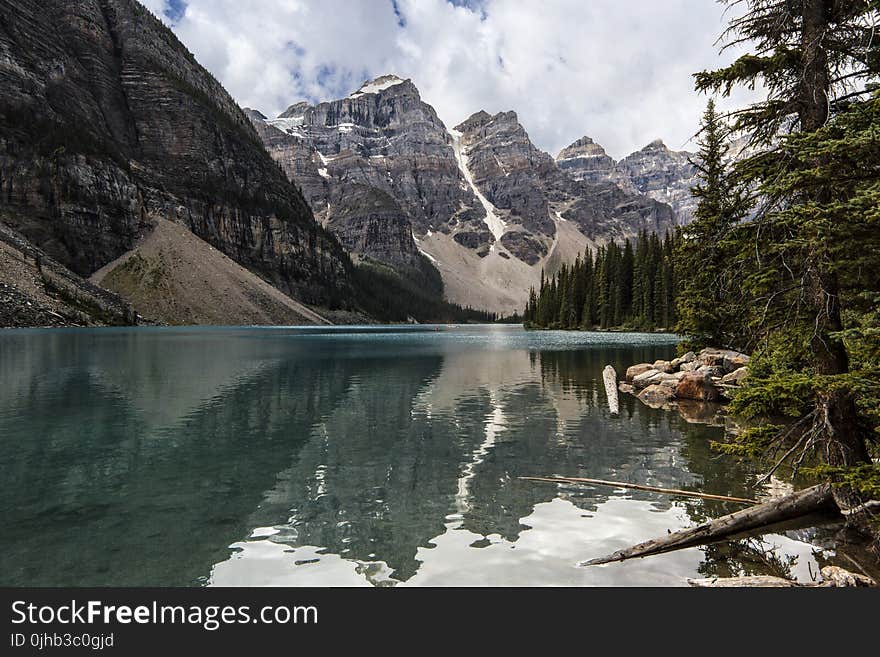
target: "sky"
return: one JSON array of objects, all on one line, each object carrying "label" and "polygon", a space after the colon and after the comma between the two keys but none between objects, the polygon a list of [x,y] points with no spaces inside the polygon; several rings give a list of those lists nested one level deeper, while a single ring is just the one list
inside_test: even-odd
[{"label": "sky", "polygon": [[[553,154],[586,134],[602,145],[617,160],[659,138],[674,150],[696,150],[692,139],[708,97],[693,91],[693,72],[730,63],[736,52],[719,53],[717,40],[727,23],[723,5],[708,0],[140,0],[171,27],[204,67],[213,73],[240,104],[273,117],[297,101],[316,102],[346,97],[365,81],[390,72],[412,80],[450,129],[481,109],[491,113],[515,110],[535,145]],[[743,106],[752,94],[742,91],[721,102],[722,109]]]}]

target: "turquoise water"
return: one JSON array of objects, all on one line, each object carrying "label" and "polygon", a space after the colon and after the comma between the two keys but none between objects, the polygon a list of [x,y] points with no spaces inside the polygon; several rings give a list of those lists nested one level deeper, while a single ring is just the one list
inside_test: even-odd
[{"label": "turquoise water", "polygon": [[688,577],[732,571],[769,572],[779,561],[804,578],[824,555],[805,532],[766,536],[756,557],[752,548],[691,550],[640,561],[597,568],[577,568],[576,563],[738,507],[613,489],[522,482],[518,476],[581,476],[754,497],[753,474],[712,454],[707,443],[724,435],[721,427],[688,422],[677,413],[649,408],[628,395],[621,396],[621,417],[609,416],[600,374],[609,362],[622,372],[630,364],[672,356],[675,342],[670,336],[524,331],[517,326],[462,327],[290,329],[132,329],[7,331],[0,333],[0,503],[4,524],[0,585],[337,585],[682,585]]}]

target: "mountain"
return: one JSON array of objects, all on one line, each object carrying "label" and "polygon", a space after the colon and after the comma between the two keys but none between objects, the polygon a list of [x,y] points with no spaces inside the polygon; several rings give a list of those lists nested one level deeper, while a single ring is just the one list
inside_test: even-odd
[{"label": "mountain", "polygon": [[696,202],[690,191],[696,183],[696,170],[689,160],[695,155],[685,151],[672,151],[660,140],[655,140],[644,148],[624,158],[616,163],[612,179],[622,186],[627,186],[656,200],[669,204],[676,212],[679,224],[687,224],[692,220]]},{"label": "mountain", "polygon": [[[119,323],[139,315],[158,322],[281,323],[330,319],[363,320],[365,313],[383,321],[484,319],[445,302],[506,314],[523,311],[529,288],[589,247],[649,230],[663,233],[676,222],[671,209],[634,186],[595,176],[580,176],[534,146],[514,112],[478,112],[450,131],[411,81],[390,74],[367,82],[346,98],[315,104],[297,102],[273,120],[254,110],[243,110],[161,22],[135,0],[4,0],[0,35],[0,224],[70,278],[86,296],[103,287],[113,312],[94,315],[94,322]],[[14,283],[14,254],[4,260],[0,284]]]},{"label": "mountain", "polygon": [[685,151],[672,151],[659,139],[617,162],[607,155],[602,146],[585,136],[559,152],[556,159],[557,164],[577,180],[593,182],[611,181],[631,193],[646,195],[655,200],[670,205],[675,212],[677,225],[685,225],[692,220],[696,202],[689,191],[696,183],[696,171],[690,160],[695,154]]},{"label": "mountain", "polygon": [[291,296],[311,304],[333,307],[352,303],[351,261],[337,239],[315,222],[308,203],[269,156],[249,119],[217,81],[192,56],[167,27],[134,0],[3,0],[0,46],[0,222],[75,275],[84,278],[129,252],[161,220],[173,221],[211,248],[199,251],[207,256],[219,252]]},{"label": "mountain", "polygon": [[602,146],[596,143],[587,135],[560,151],[556,159],[557,164],[576,179],[591,182],[598,182],[609,180],[616,163],[606,152]]},{"label": "mountain", "polygon": [[636,191],[623,189],[608,180],[579,180],[547,154],[534,146],[514,111],[491,115],[482,110],[449,131],[411,81],[389,74],[367,82],[346,98],[315,104],[297,102],[273,120],[256,110],[246,110],[270,153],[302,191],[317,218],[357,255],[398,268],[412,266],[413,248],[427,258],[441,274],[446,297],[452,302],[505,314],[523,311],[529,288],[538,284],[542,269],[554,270],[592,245],[637,234],[642,228],[662,233],[675,223],[670,207]]}]

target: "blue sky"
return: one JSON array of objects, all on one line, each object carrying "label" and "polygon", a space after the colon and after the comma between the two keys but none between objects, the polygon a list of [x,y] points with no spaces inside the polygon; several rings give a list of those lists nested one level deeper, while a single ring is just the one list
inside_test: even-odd
[{"label": "blue sky", "polygon": [[[711,0],[545,0],[538,2],[522,0],[141,0],[168,23],[186,45],[243,106],[255,107],[271,117],[300,99],[314,102],[342,97],[354,91],[366,79],[390,72],[412,80],[450,128],[482,108],[491,113],[514,109],[536,145],[554,154],[583,135],[590,135],[618,159],[660,137],[673,149],[689,148],[707,98],[693,92],[691,73],[731,61],[735,53],[719,54],[716,41],[724,27],[723,7]],[[751,95],[741,94],[721,106],[741,106]]]}]

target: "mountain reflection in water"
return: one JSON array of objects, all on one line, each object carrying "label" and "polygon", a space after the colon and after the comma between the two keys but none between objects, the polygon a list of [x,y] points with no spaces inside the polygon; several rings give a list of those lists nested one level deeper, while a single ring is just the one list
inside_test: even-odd
[{"label": "mountain reflection in water", "polygon": [[[685,422],[678,414],[647,408],[629,395],[621,396],[621,417],[609,416],[600,374],[609,362],[621,372],[630,364],[670,357],[675,349],[671,337],[630,334],[528,333],[517,327],[491,326],[432,329],[149,329],[5,332],[0,339],[0,506],[9,526],[0,541],[4,556],[2,585],[555,585],[681,585],[687,577],[716,572],[730,554],[695,549],[635,562],[591,569],[574,567],[577,562],[733,509],[721,502],[683,501],[651,493],[523,482],[518,476],[568,475],[699,490],[735,496],[754,496],[752,472],[709,451],[709,441],[723,435],[722,428]],[[801,578],[817,570],[809,533],[769,536],[763,546]],[[755,559],[744,570],[766,573],[768,559]]]}]

